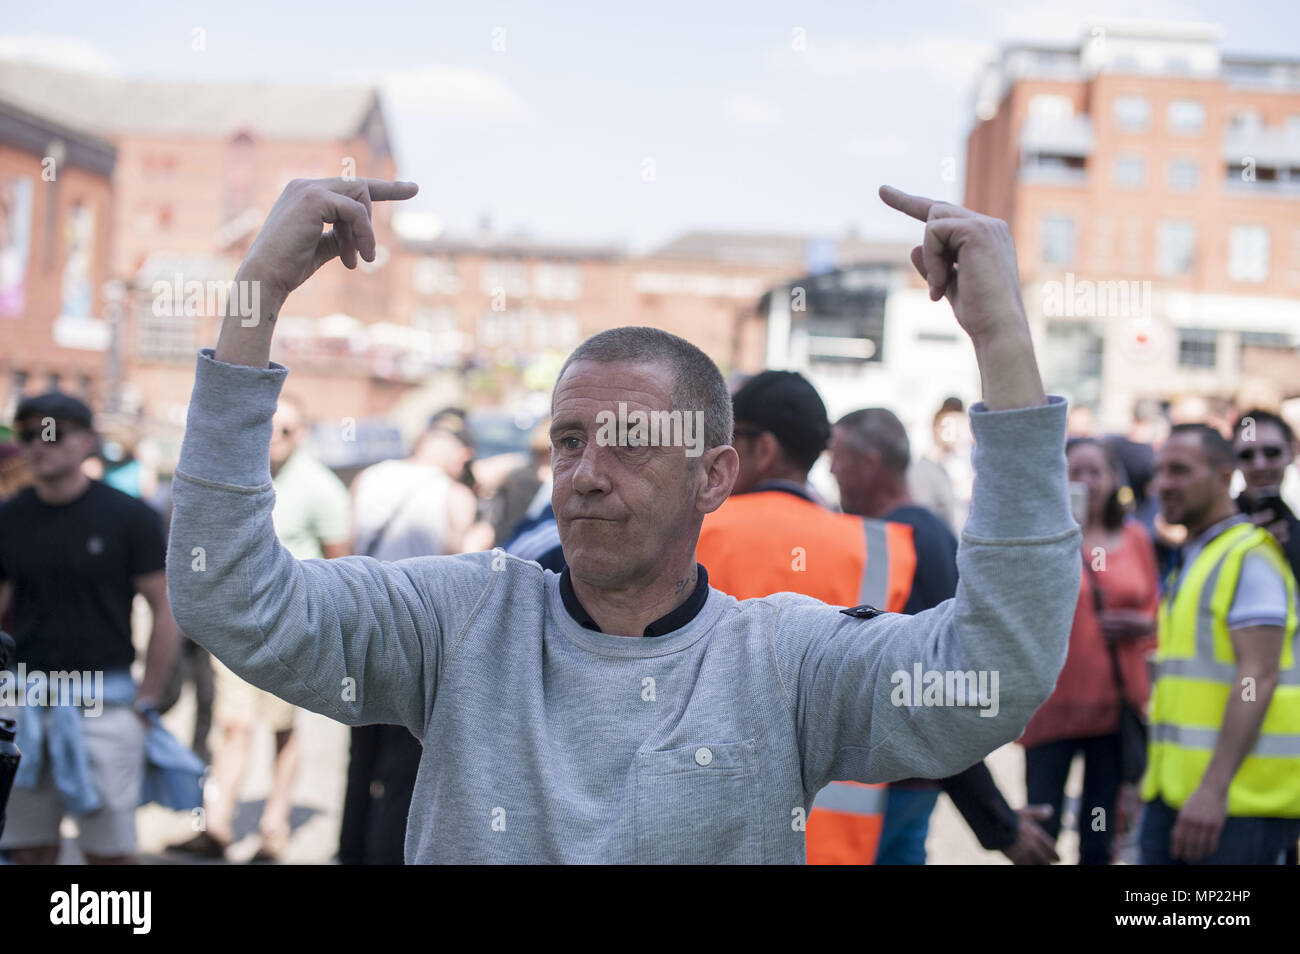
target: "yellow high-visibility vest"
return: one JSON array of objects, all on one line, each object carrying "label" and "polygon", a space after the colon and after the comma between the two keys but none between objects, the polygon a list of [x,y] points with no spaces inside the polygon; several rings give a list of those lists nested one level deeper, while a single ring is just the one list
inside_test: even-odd
[{"label": "yellow high-visibility vest", "polygon": [[1246,554],[1253,551],[1267,559],[1287,582],[1287,616],[1277,685],[1257,739],[1228,788],[1228,816],[1300,817],[1300,667],[1297,663],[1296,583],[1278,542],[1265,530],[1245,522],[1233,526],[1211,540],[1185,570],[1175,596],[1167,592],[1160,603],[1156,676],[1151,702],[1149,755],[1142,793],[1144,801],[1158,796],[1173,808],[1181,808],[1199,784],[1213,755],[1230,695],[1252,691],[1238,682],[1236,662],[1226,621]]}]

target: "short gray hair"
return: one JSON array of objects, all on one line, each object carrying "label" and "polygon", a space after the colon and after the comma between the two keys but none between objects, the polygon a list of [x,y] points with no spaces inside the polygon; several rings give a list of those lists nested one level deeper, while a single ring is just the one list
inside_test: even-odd
[{"label": "short gray hair", "polygon": [[731,444],[734,424],[732,400],[721,371],[709,356],[685,339],[657,328],[642,326],[623,326],[599,332],[581,343],[566,359],[556,379],[557,387],[571,365],[578,361],[609,363],[624,361],[659,362],[670,368],[673,374],[672,399],[676,409],[704,411],[704,449]]},{"label": "short gray hair", "polygon": [[836,425],[859,450],[874,450],[878,452],[886,466],[893,472],[900,475],[905,474],[910,462],[910,445],[906,430],[896,415],[884,408],[868,408],[852,412],[840,418]]}]

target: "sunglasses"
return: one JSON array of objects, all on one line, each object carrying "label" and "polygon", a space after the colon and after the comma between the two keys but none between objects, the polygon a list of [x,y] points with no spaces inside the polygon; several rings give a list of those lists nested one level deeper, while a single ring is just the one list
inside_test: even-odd
[{"label": "sunglasses", "polygon": [[1250,463],[1255,457],[1260,452],[1266,460],[1275,461],[1282,457],[1284,453],[1284,448],[1276,445],[1263,445],[1257,447],[1245,448],[1237,452],[1237,459],[1243,463]]}]

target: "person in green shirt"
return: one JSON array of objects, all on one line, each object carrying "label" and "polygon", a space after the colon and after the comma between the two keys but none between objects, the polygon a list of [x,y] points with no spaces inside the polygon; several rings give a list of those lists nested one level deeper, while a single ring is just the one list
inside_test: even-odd
[{"label": "person in green shirt", "polygon": [[[259,825],[261,843],[253,861],[275,861],[282,855],[290,836],[291,793],[301,757],[294,727],[295,706],[245,682],[214,657],[215,690],[214,719],[219,731],[219,742],[214,753],[213,772],[216,794],[206,813],[206,829],[174,849],[207,857],[223,857],[233,837],[232,824],[247,764],[255,721],[267,722],[275,734],[276,753],[272,784]],[[301,403],[290,395],[281,395],[273,420],[270,454],[272,481],[276,497],[272,517],[278,540],[296,559],[335,558],[347,555],[350,532],[350,496],[341,480],[302,446],[309,430]]]}]

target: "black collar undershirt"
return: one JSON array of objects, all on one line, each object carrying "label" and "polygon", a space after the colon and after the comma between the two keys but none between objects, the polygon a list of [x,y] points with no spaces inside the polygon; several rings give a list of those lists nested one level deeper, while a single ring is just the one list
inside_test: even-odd
[{"label": "black collar undershirt", "polygon": [[[683,604],[648,625],[643,633],[645,637],[661,636],[679,629],[694,619],[706,603],[709,591],[707,571],[702,564],[697,563],[698,575],[696,586],[692,594]],[[600,628],[578,600],[571,581],[569,568],[566,566],[561,575],[559,586],[564,607],[572,618],[582,627],[599,632]]]}]

